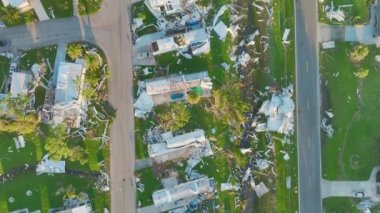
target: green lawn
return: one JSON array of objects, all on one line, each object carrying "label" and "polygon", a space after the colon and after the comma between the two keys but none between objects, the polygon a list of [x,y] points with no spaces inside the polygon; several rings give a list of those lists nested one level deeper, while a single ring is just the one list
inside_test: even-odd
[{"label": "green lawn", "polygon": [[147,158],[149,157],[147,149],[147,145],[143,142],[143,139],[146,134],[148,129],[154,125],[150,122],[153,120],[149,119],[145,120],[136,117],[135,120],[135,127],[136,131],[135,136],[135,143],[136,159],[140,159]]},{"label": "green lawn", "polygon": [[359,199],[349,198],[336,197],[332,197],[332,198],[323,199],[322,204],[323,202],[323,211],[327,213],[357,213],[361,212],[356,208],[356,205],[359,201]]},{"label": "green lawn", "polygon": [[[349,60],[348,54],[352,46],[348,43],[339,42],[335,49],[321,52],[321,71],[323,81],[329,81],[324,90],[323,96],[325,109],[332,108],[334,115],[332,122],[335,132],[333,138],[324,138],[322,154],[323,164],[323,178],[334,180],[338,179],[359,180],[368,179],[372,168],[380,163],[379,157],[380,153],[380,149],[379,142],[380,134],[377,127],[380,119],[380,112],[377,110],[380,103],[380,89],[378,86],[380,82],[379,64],[374,59],[380,52],[375,46],[370,46],[370,55],[359,64],[353,65]],[[367,78],[361,81],[357,80],[353,74],[360,67],[370,70]],[[333,76],[334,73],[339,73],[338,77]],[[361,95],[359,99],[357,92]],[[362,89],[357,90],[358,87]]]},{"label": "green lawn", "polygon": [[52,69],[54,68],[56,54],[57,52],[57,46],[55,45],[53,46],[49,46],[41,48],[32,49],[24,52],[22,57],[20,61],[20,69],[30,71],[33,64],[35,63],[40,64],[46,62],[46,60],[48,60]]},{"label": "green lawn", "polygon": [[[338,24],[357,25],[364,24],[368,23],[368,22],[370,18],[369,10],[370,0],[325,0],[323,4],[319,4],[319,20],[330,24]],[[334,20],[332,21],[326,18],[326,15],[324,11],[323,13],[323,9],[326,5],[330,7],[331,7],[331,2],[333,2],[334,7],[335,11],[337,9],[339,5],[353,5],[352,7],[342,8],[342,9],[345,13],[345,20],[342,24]]]},{"label": "green lawn", "polygon": [[[109,208],[109,194],[95,191],[93,185],[93,181],[87,178],[81,178],[68,175],[54,175],[53,177],[46,175],[36,176],[34,173],[20,175],[15,179],[4,184],[0,184],[0,212],[7,212],[7,210],[12,210],[23,207],[28,207],[33,210],[47,205],[47,208],[52,207],[59,207],[62,203],[62,196],[55,195],[56,191],[62,186],[72,185],[76,188],[78,192],[82,191],[88,193],[91,199],[93,207],[100,211],[105,207]],[[26,143],[26,148],[16,151],[12,135],[5,133],[0,133],[0,173],[4,173],[19,167],[25,167],[25,164],[35,164],[39,162],[42,156],[46,154],[43,148],[45,140],[36,138],[32,136],[24,136]],[[110,157],[104,153],[109,151],[108,147],[102,150],[98,149],[100,145],[100,141],[85,141],[84,145],[89,154],[89,162],[83,165],[79,165],[79,163],[66,161],[66,168],[88,170],[96,172],[100,170],[98,163],[103,160],[107,163]],[[16,201],[13,205],[6,202],[9,196],[13,196]],[[24,195],[27,190],[32,190],[34,194],[31,198]],[[45,204],[43,201],[49,201]],[[14,151],[9,152],[8,150]]]},{"label": "green lawn", "polygon": [[[138,171],[136,172],[135,176],[139,178],[140,182],[144,184],[144,190],[145,191],[141,192],[137,190],[137,206],[140,201],[141,203],[141,207],[147,206],[153,204],[152,193],[157,190],[161,189],[161,183],[158,179],[158,178],[154,176],[152,169],[152,168],[149,167]],[[137,182],[136,185],[138,184]]]},{"label": "green lawn", "polygon": [[26,146],[24,149],[20,149],[20,151],[16,150],[14,141],[13,140],[13,135],[5,133],[0,133],[0,173],[4,173],[14,168],[20,167],[24,167],[26,163],[37,163],[41,158],[41,152],[36,150],[42,148],[38,146],[39,140],[34,137],[30,136],[25,136]]},{"label": "green lawn", "polygon": [[10,64],[10,60],[8,58],[1,56],[0,57],[0,93],[5,85],[5,81],[8,77]]},{"label": "green lawn", "polygon": [[[144,1],[140,1],[138,2],[133,4],[132,7],[132,17],[134,18],[138,18],[142,19],[144,26],[152,25],[156,25],[157,20],[153,14],[152,14],[144,3]],[[153,26],[148,26],[150,27],[143,28],[143,27],[136,31],[137,35],[140,37],[144,35],[145,35],[156,32],[156,28]]]},{"label": "green lawn", "polygon": [[73,16],[73,0],[62,0],[58,1],[54,0],[41,0],[41,2],[46,12],[50,18],[53,18],[51,11],[53,11],[54,17],[54,18],[58,18],[69,17]]}]

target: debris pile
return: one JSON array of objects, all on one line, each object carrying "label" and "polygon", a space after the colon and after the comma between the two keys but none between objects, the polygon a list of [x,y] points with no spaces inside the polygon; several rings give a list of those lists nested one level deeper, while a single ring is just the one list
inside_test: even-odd
[{"label": "debris pile", "polygon": [[[267,130],[285,134],[292,134],[294,131],[294,104],[292,99],[291,99],[293,91],[293,86],[291,85],[282,89],[282,92],[277,92],[273,93],[271,99],[264,101],[258,112],[260,114],[264,114],[268,119],[266,125]],[[258,130],[261,131],[266,127],[262,125],[258,125]]]},{"label": "debris pile", "polygon": [[332,120],[333,114],[330,109],[329,111],[325,111],[325,112],[327,116],[328,117],[323,117],[321,121],[321,129],[326,133],[329,138],[332,138],[333,134],[334,134],[334,130],[331,124],[328,124],[329,120],[328,119]]},{"label": "debris pile", "polygon": [[52,161],[48,159],[49,154],[46,154],[42,159],[42,161],[37,165],[36,170],[36,174],[39,175],[43,174],[44,173],[49,173],[47,174],[52,175],[55,173],[59,174],[64,173],[65,173],[65,161]]},{"label": "debris pile", "polygon": [[334,19],[339,22],[343,22],[345,19],[345,15],[343,11],[342,12],[340,5],[337,10],[334,10],[333,0],[332,2],[331,0],[331,6],[330,8],[327,4],[324,8],[325,13],[326,11],[326,16],[329,20],[333,20]]}]

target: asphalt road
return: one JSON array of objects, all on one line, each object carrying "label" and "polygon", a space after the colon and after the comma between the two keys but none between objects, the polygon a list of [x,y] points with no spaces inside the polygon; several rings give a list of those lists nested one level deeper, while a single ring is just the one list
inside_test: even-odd
[{"label": "asphalt road", "polygon": [[299,213],[322,213],[321,192],[321,151],[320,128],[320,97],[319,74],[317,12],[317,1],[308,1],[296,0],[295,6],[296,28],[296,90],[297,120],[298,165],[299,184],[298,188],[299,194]]},{"label": "asphalt road", "polygon": [[[108,62],[111,72],[111,78],[109,84],[109,99],[111,103],[117,110],[117,116],[111,128],[111,196],[111,211],[123,213],[130,212],[135,212],[136,199],[135,194],[135,184],[134,177],[135,157],[134,134],[132,85],[132,45],[129,27],[130,19],[128,11],[132,2],[123,0],[105,0],[101,10],[97,13],[91,16],[66,18],[62,19],[50,20],[24,26],[20,26],[3,29],[0,29],[0,39],[10,39],[12,42],[11,50],[32,48],[37,47],[64,42],[83,40],[96,44],[103,49],[107,56]],[[1,52],[6,49],[0,49]]]}]

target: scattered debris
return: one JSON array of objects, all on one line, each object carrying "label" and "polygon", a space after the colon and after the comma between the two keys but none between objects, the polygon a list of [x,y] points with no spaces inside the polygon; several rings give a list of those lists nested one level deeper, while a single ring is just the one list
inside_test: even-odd
[{"label": "scattered debris", "polygon": [[332,20],[334,19],[339,22],[343,22],[345,19],[345,15],[344,13],[340,8],[339,6],[338,9],[334,11],[334,8],[333,1],[331,1],[331,7],[330,7],[326,5],[324,9],[325,9],[326,13],[326,17],[330,20]]},{"label": "scattered debris", "polygon": [[259,198],[263,196],[264,195],[269,192],[269,190],[263,182],[261,182],[252,189],[256,192],[256,193]]},{"label": "scattered debris", "polygon": [[291,187],[291,176],[287,176],[289,177],[286,177],[286,185],[287,189],[290,189]]},{"label": "scattered debris", "polygon": [[36,170],[36,174],[39,175],[44,174],[42,173],[47,173],[50,175],[54,174],[55,173],[60,174],[65,173],[65,161],[52,161],[48,159],[49,155],[47,153],[42,159],[42,161],[37,165]]},{"label": "scattered debris", "polygon": [[327,118],[323,117],[325,118],[322,118],[321,123],[321,127],[324,132],[326,132],[327,136],[330,138],[332,138],[334,131],[331,124],[327,124]]},{"label": "scattered debris", "polygon": [[283,44],[289,44],[289,41],[287,40],[290,32],[290,29],[286,28],[283,34],[282,41]]},{"label": "scattered debris", "polygon": [[229,191],[233,190],[234,191],[238,191],[240,189],[239,185],[235,184],[235,185],[230,184],[232,183],[221,183],[221,191]]},{"label": "scattered debris", "polygon": [[325,49],[331,49],[335,48],[335,41],[330,41],[326,42],[323,42],[322,44],[322,48]]}]

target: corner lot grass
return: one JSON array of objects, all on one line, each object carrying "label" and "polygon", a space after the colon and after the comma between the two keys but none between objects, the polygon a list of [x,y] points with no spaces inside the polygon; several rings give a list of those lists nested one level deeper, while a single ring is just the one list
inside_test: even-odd
[{"label": "corner lot grass", "polygon": [[[49,176],[46,174],[38,176],[34,172],[21,175],[12,180],[0,185],[0,212],[6,212],[27,207],[31,210],[41,209],[44,212],[48,212],[48,208],[59,207],[63,204],[63,195],[55,195],[60,187],[71,185],[76,188],[78,193],[83,191],[89,194],[93,208],[98,211],[102,211],[105,207],[109,208],[110,204],[109,193],[105,193],[99,192],[94,189],[93,180],[67,175],[59,175]],[[14,168],[25,167],[25,164],[37,164],[45,153],[47,152],[43,151],[44,141],[32,136],[24,136],[26,143],[26,148],[16,151],[12,135],[5,133],[0,133],[0,174],[8,172]],[[100,169],[98,162],[104,160],[107,164],[109,156],[105,153],[109,151],[108,147],[102,150],[97,149],[100,145],[100,141],[88,141],[83,144],[89,153],[89,163],[82,165],[75,163],[66,161],[66,168],[88,170],[98,172]],[[16,201],[12,204],[6,202],[10,196],[14,197]],[[25,196],[26,190],[32,190],[33,194],[31,197]],[[8,152],[9,147],[14,152]]]},{"label": "corner lot grass", "polygon": [[[46,174],[38,176],[34,173],[24,174],[19,176],[14,180],[10,181],[5,184],[0,184],[0,212],[7,212],[18,209],[27,208],[33,211],[39,209],[43,212],[49,212],[49,208],[55,208],[63,206],[63,198],[64,194],[59,192],[61,188],[71,185],[75,188],[77,193],[82,192],[88,193],[93,207],[98,211],[103,211],[103,207],[109,206],[109,204],[104,193],[100,193],[94,190],[92,181],[87,178],[83,178],[66,175],[59,175],[49,176]],[[13,197],[15,200],[14,204],[8,202],[9,197]],[[26,195],[26,191],[31,190],[33,194],[30,197]]]},{"label": "corner lot grass", "polygon": [[[324,101],[325,109],[332,108],[334,115],[332,122],[335,132],[333,138],[324,138],[322,153],[323,176],[325,179],[336,180],[367,180],[373,167],[379,165],[380,161],[379,155],[380,147],[379,145],[380,135],[378,128],[380,117],[380,112],[378,107],[380,104],[380,66],[375,60],[375,55],[380,54],[380,51],[374,46],[370,46],[370,54],[359,64],[355,66],[349,61],[349,53],[351,46],[349,43],[338,42],[336,48],[332,50],[324,51],[321,55],[321,71],[323,82],[328,81],[323,97]],[[360,81],[356,79],[353,73],[357,71],[359,67],[369,69],[369,76],[365,79]],[[339,73],[338,77],[333,76],[334,73]],[[360,93],[360,98],[356,95]],[[357,90],[358,86],[362,89]]]},{"label": "corner lot grass", "polygon": [[54,0],[41,0],[41,2],[46,12],[50,18],[54,18],[51,12],[52,10],[55,17],[56,18],[70,17],[73,16],[73,0],[58,0],[60,1]]}]

